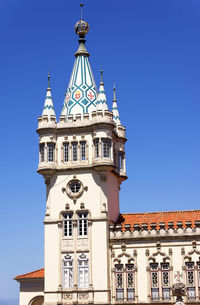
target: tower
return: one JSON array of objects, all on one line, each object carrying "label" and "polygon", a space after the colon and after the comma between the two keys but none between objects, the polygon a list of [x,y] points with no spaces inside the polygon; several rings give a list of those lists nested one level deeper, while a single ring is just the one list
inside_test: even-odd
[{"label": "tower", "polygon": [[108,110],[103,80],[103,70],[101,74],[100,91],[97,90],[89,61],[89,54],[85,46],[85,36],[89,30],[89,24],[81,18],[75,25],[75,31],[79,38],[79,47],[75,55],[75,61],[60,117],[59,122],[57,122],[53,105],[50,86],[50,76],[48,84],[47,93],[42,114],[38,119],[39,149],[39,158],[38,173],[44,176],[46,187],[46,210],[44,222],[45,232],[45,254],[44,263],[45,271],[44,304],[62,304],[67,301],[75,303],[109,303],[111,294],[109,248],[109,226],[116,221],[119,215],[119,186],[126,178],[124,142],[126,142],[125,129],[120,123],[114,87],[113,111]]}]

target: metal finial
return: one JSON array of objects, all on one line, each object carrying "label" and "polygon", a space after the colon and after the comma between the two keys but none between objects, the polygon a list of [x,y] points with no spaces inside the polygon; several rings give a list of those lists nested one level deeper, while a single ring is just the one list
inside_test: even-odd
[{"label": "metal finial", "polygon": [[115,90],[116,92],[115,83],[114,81],[113,94],[114,94],[113,98],[113,101],[116,101],[116,95]]},{"label": "metal finial", "polygon": [[100,71],[101,75],[101,83],[103,83],[103,71],[102,67]]},{"label": "metal finial", "polygon": [[50,72],[48,72],[48,88],[50,88]]},{"label": "metal finial", "polygon": [[84,4],[82,3],[80,4],[81,10],[81,20],[83,20],[83,8]]}]

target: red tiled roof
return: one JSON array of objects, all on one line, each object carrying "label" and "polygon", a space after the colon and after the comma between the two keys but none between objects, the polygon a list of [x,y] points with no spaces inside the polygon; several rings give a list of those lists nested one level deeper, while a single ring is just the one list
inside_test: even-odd
[{"label": "red tiled roof", "polygon": [[142,224],[146,224],[149,226],[146,228],[150,229],[152,223],[156,224],[156,229],[159,229],[163,222],[164,228],[168,228],[168,223],[173,223],[171,224],[173,228],[177,228],[177,223],[182,222],[182,227],[186,229],[187,225],[191,225],[192,228],[196,227],[196,223],[197,221],[200,225],[200,210],[190,210],[186,211],[176,211],[160,212],[140,213],[120,214],[120,215],[116,223],[116,225],[120,225],[120,223],[122,227],[122,231],[127,229],[123,226],[129,225],[131,226],[131,230],[134,230],[134,225],[139,225],[140,228],[142,228]]},{"label": "red tiled roof", "polygon": [[16,280],[25,279],[38,279],[42,278],[40,279],[44,278],[44,268],[41,269],[40,269],[24,274],[20,275],[15,277]]}]

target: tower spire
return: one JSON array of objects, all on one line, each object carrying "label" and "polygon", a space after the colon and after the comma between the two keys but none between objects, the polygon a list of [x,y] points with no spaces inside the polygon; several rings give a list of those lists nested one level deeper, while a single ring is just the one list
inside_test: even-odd
[{"label": "tower spire", "polygon": [[53,104],[52,96],[51,95],[50,78],[50,74],[48,71],[48,86],[45,100],[43,109],[42,114],[42,116],[48,116],[48,121],[50,121],[50,116],[55,116],[55,112]]},{"label": "tower spire", "polygon": [[103,69],[101,68],[100,72],[101,74],[101,78],[99,90],[97,101],[96,107],[97,105],[97,110],[108,110],[107,100],[106,97],[104,88],[103,77]]},{"label": "tower spire", "polygon": [[120,119],[119,117],[119,113],[117,105],[116,92],[115,82],[114,81],[113,94],[113,104],[112,108],[113,116],[113,120],[116,124],[117,125],[121,125]]}]

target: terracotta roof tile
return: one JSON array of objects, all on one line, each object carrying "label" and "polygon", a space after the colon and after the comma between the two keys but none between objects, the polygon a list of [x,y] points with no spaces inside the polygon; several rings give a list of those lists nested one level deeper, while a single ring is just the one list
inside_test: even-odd
[{"label": "terracotta roof tile", "polygon": [[184,228],[186,228],[190,223],[191,222],[191,226],[192,228],[196,227],[195,221],[199,221],[200,224],[200,210],[189,210],[187,211],[176,211],[160,212],[140,213],[136,213],[120,214],[120,215],[116,223],[116,225],[120,225],[122,226],[122,230],[125,231],[125,225],[129,225],[131,226],[131,230],[134,230],[134,225],[139,225],[141,229],[142,228],[142,223],[144,228],[145,223],[149,226],[146,228],[150,229],[152,223],[155,223],[157,229],[159,229],[163,224],[165,228],[168,228],[168,223],[172,223],[171,224],[173,228],[177,228],[177,223],[183,227]]},{"label": "terracotta roof tile", "polygon": [[40,269],[24,274],[20,275],[15,277],[16,280],[25,279],[33,279],[44,278],[44,268],[41,269]]}]

